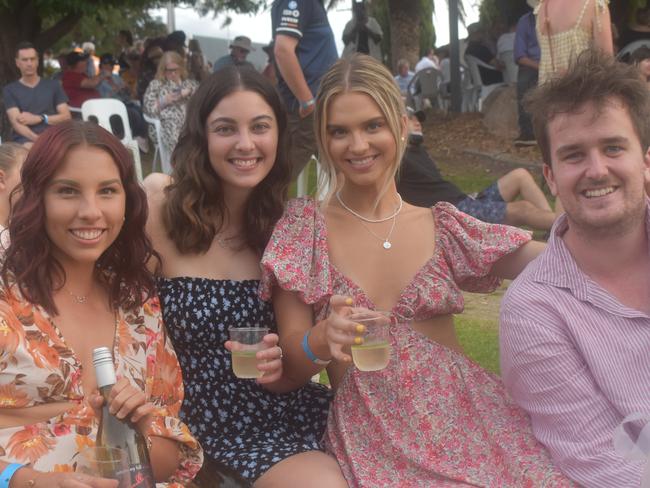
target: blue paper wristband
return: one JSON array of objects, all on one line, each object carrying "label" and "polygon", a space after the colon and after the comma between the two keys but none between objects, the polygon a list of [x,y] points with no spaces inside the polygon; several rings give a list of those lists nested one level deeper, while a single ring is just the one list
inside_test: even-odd
[{"label": "blue paper wristband", "polygon": [[326,366],[332,361],[330,360],[323,360],[318,358],[311,350],[308,343],[308,339],[311,332],[310,328],[305,334],[301,343],[303,350],[309,359],[316,364]]},{"label": "blue paper wristband", "polygon": [[17,463],[13,463],[6,466],[4,470],[0,474],[0,488],[9,488],[9,484],[11,479],[17,470],[23,467],[24,465]]}]

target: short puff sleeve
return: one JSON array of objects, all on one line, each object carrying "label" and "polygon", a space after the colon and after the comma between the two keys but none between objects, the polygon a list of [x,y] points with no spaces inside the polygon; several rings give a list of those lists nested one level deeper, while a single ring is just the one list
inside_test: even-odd
[{"label": "short puff sleeve", "polygon": [[262,276],[260,287],[260,295],[263,300],[271,300],[274,285],[288,291],[297,292],[304,303],[313,304],[332,295],[332,287],[324,218],[314,200],[306,197],[290,200],[283,215],[277,223],[261,260]]},{"label": "short puff sleeve", "polygon": [[494,291],[500,285],[501,279],[489,274],[494,263],[504,256],[513,252],[526,243],[531,240],[531,233],[511,226],[485,223],[460,211],[454,206],[445,202],[440,202],[434,208],[436,219],[439,244],[457,285],[465,291],[487,293]]}]

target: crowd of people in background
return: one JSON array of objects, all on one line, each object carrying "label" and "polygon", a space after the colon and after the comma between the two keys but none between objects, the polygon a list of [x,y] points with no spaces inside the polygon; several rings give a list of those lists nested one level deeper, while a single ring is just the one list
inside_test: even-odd
[{"label": "crowd of people in background", "polygon": [[[419,73],[434,70],[447,90],[450,79],[449,47],[426,46],[417,60],[398,59],[390,70],[380,44],[385,33],[360,1],[342,33],[345,48],[340,58],[322,0],[274,0],[269,14],[274,39],[262,48],[270,60],[259,72],[247,58],[256,48],[248,35],[235,36],[219,59],[207,60],[198,41],[180,32],[137,41],[128,30],[118,31],[115,51],[98,54],[92,41],[55,55],[43,52],[44,76],[39,75],[39,51],[27,41],[14,46],[19,78],[2,89],[14,140],[0,147],[0,486],[103,488],[102,480],[75,470],[81,450],[96,443],[99,410],[104,402],[146,437],[155,480],[179,488],[195,478],[206,487],[228,479],[232,486],[332,488],[392,486],[638,487],[645,467],[613,448],[613,431],[650,405],[650,368],[644,359],[650,342],[650,206],[650,46],[632,51],[627,64],[617,61],[606,0],[527,0],[530,10],[494,29],[480,23],[470,24],[461,54],[477,60],[484,85],[503,83],[509,64],[515,65],[519,134],[516,145],[539,144],[548,197],[527,169],[514,169],[473,195],[446,180],[427,150],[424,125],[437,112],[406,105],[417,94]],[[501,309],[501,379],[466,357],[453,318],[464,310],[463,291],[492,293],[504,279],[513,279]],[[122,102],[140,151],[147,153],[152,139],[171,155],[171,175],[153,172],[138,182],[131,154],[115,135],[78,115],[85,101],[104,98]],[[352,347],[365,345],[370,327],[355,314],[372,312],[384,318],[388,363],[373,373],[354,366]],[[232,358],[243,346],[228,336],[231,329],[267,327],[255,357],[256,381],[237,377]],[[109,400],[100,397],[90,366],[93,348],[111,345],[119,380]],[[325,180],[326,195],[289,200],[290,184],[316,158]],[[647,10],[639,9],[625,39],[650,32]],[[534,240],[528,229],[543,231],[548,244]],[[150,120],[159,120],[163,136],[159,141]]]}]

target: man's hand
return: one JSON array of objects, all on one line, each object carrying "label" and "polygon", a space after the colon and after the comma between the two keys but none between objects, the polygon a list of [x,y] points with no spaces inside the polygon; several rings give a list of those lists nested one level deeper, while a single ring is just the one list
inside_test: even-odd
[{"label": "man's hand", "polygon": [[17,121],[22,124],[29,126],[38,124],[42,122],[42,119],[40,115],[36,115],[29,112],[21,112],[17,117]]}]

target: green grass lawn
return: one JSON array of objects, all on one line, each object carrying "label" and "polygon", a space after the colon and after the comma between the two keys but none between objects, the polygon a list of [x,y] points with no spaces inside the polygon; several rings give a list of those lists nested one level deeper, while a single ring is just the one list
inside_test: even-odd
[{"label": "green grass lawn", "polygon": [[496,320],[471,318],[458,315],[454,317],[458,339],[466,354],[472,359],[488,370],[493,372],[499,375],[498,323]]}]

